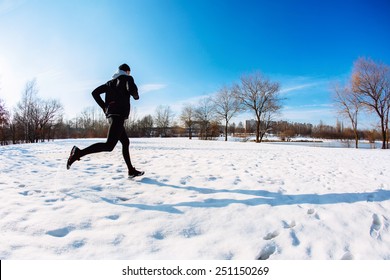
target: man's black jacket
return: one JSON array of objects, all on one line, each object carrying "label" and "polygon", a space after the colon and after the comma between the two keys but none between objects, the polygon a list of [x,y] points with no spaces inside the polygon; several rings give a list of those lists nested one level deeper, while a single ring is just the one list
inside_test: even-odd
[{"label": "man's black jacket", "polygon": [[[138,89],[136,85],[132,76],[128,75],[121,75],[118,77],[113,79],[102,85],[98,87],[92,92],[92,96],[98,104],[104,111],[107,117],[115,116],[119,116],[127,119],[129,115],[130,111],[130,96],[133,96],[134,100],[139,100]],[[99,96],[105,92],[105,101]]]}]

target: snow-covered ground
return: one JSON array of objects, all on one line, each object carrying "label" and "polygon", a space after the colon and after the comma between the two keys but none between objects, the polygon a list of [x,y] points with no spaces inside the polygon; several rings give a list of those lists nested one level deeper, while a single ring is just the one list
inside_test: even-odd
[{"label": "snow-covered ground", "polygon": [[132,160],[136,167],[147,172],[143,177],[128,179],[119,144],[113,152],[90,155],[75,163],[69,171],[65,169],[66,160],[73,145],[83,148],[93,143],[96,139],[82,140],[64,140],[47,143],[18,145],[0,147],[0,259],[227,259],[246,260],[250,259],[305,260],[349,259],[366,260],[390,259],[390,151],[362,149],[324,148],[299,146],[179,139],[131,139]]}]

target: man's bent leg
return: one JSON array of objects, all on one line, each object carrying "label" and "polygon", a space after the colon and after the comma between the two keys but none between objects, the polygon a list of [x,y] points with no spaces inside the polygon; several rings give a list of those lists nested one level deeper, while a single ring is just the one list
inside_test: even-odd
[{"label": "man's bent leg", "polygon": [[125,128],[123,128],[123,132],[121,135],[120,140],[122,144],[122,151],[123,157],[125,161],[128,168],[128,173],[129,177],[132,177],[141,176],[145,173],[142,171],[136,170],[131,163],[130,157],[129,146],[130,142],[126,133]]},{"label": "man's bent leg", "polygon": [[118,117],[111,117],[110,120],[110,125],[108,133],[107,140],[105,143],[96,143],[82,150],[80,150],[78,155],[79,157],[80,158],[86,155],[94,153],[105,152],[109,152],[113,150],[117,143],[122,133],[123,125],[124,121],[122,118]]},{"label": "man's bent leg", "polygon": [[133,169],[133,167],[131,163],[129,148],[130,142],[128,138],[127,134],[124,127],[121,135],[119,139],[122,145],[122,154],[125,162],[129,171]]}]

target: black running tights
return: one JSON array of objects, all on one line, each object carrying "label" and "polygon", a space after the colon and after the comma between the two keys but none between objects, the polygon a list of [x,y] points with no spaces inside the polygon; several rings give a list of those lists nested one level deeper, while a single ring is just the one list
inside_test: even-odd
[{"label": "black running tights", "polygon": [[111,152],[116,145],[119,140],[122,145],[122,151],[123,157],[127,166],[130,171],[133,167],[131,163],[129,149],[129,145],[130,143],[126,132],[124,126],[124,122],[125,120],[121,117],[110,117],[109,119],[110,125],[106,142],[104,143],[96,143],[80,151],[80,157],[82,157],[89,154],[103,152]]}]

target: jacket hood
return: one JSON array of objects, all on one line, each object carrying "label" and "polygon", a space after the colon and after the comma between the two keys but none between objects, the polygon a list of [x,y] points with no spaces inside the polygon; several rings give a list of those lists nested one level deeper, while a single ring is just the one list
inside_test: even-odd
[{"label": "jacket hood", "polygon": [[120,76],[124,75],[128,76],[128,75],[125,71],[121,70],[116,70],[118,71],[114,73],[112,77],[114,79],[118,78]]}]

